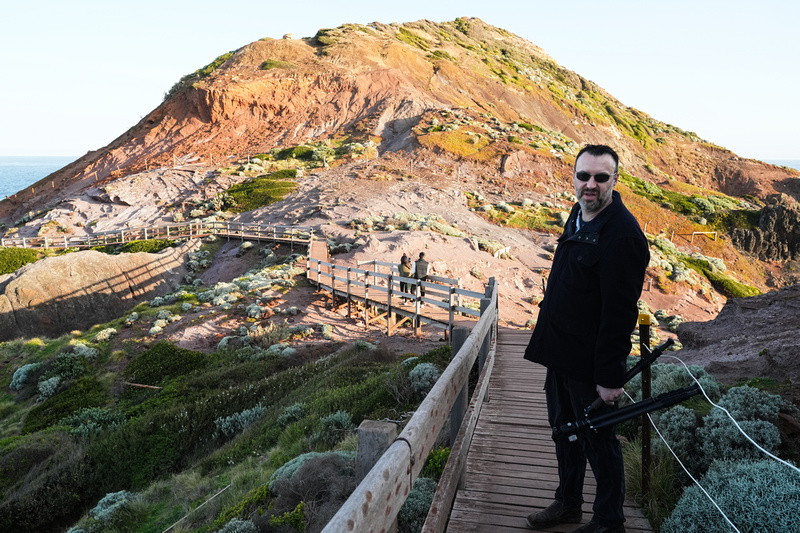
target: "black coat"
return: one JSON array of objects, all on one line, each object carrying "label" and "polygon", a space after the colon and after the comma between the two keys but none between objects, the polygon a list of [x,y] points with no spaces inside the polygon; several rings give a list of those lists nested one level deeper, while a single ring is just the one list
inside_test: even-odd
[{"label": "black coat", "polygon": [[636,220],[623,204],[618,192],[613,191],[612,202],[591,221],[575,232],[575,222],[579,212],[579,203],[574,206],[557,246],[552,267],[536,325],[524,357],[572,378],[610,388],[621,387],[631,346],[630,336],[636,325],[638,314],[637,303],[640,296],[649,259],[648,243]]}]

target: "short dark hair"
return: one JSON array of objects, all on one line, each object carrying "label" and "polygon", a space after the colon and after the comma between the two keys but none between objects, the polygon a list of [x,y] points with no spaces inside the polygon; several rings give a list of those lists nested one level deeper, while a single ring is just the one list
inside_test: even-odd
[{"label": "short dark hair", "polygon": [[425,254],[426,253],[422,252],[419,255],[419,259],[420,259],[424,258]]},{"label": "short dark hair", "polygon": [[599,157],[603,155],[609,155],[613,158],[615,165],[615,171],[618,170],[619,162],[618,154],[610,147],[606,145],[590,145],[585,146],[581,149],[576,157],[576,164],[582,154],[587,153],[595,157]]}]

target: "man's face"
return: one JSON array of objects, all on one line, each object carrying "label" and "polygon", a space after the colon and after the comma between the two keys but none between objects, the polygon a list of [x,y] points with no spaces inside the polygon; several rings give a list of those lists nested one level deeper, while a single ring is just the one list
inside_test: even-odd
[{"label": "man's face", "polygon": [[[604,154],[598,157],[584,152],[576,162],[573,177],[573,182],[576,196],[581,207],[584,220],[589,220],[595,216],[611,202],[613,189],[618,179],[613,158],[609,154]],[[601,184],[594,179],[597,174],[610,174],[610,179]],[[592,176],[586,181],[582,181],[577,178],[578,173],[587,173]]]}]

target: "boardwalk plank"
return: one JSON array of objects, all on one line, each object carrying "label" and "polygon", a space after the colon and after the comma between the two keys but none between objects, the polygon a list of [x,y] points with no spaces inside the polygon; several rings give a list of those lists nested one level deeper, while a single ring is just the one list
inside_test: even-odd
[{"label": "boardwalk plank", "polygon": [[[535,531],[526,527],[525,519],[528,514],[544,508],[551,503],[558,479],[551,428],[547,422],[547,414],[543,388],[546,368],[523,359],[524,351],[530,337],[530,331],[511,330],[501,328],[498,337],[495,363],[489,386],[489,401],[485,403],[480,415],[466,461],[465,487],[457,493],[446,531],[453,533],[514,533]],[[652,529],[639,508],[626,502],[626,530],[631,533],[652,533]],[[591,472],[587,471],[584,492],[584,524],[591,518],[591,502],[594,498],[595,484]],[[577,524],[563,524],[546,529],[550,532],[564,532],[574,530]]]}]

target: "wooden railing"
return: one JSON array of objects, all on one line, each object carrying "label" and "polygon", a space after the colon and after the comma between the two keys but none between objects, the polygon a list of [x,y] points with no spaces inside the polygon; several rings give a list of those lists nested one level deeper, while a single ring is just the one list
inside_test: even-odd
[{"label": "wooden railing", "polygon": [[[451,453],[424,528],[425,532],[439,532],[444,530],[457,485],[466,465],[466,454],[482,403],[486,397],[489,375],[493,365],[498,319],[498,287],[492,277],[481,302],[481,318],[458,349],[450,363],[402,431],[364,478],[349,498],[323,530],[324,533],[390,531],[402,506],[421,471],[442,427],[450,415],[452,429],[459,428]],[[466,400],[470,370],[479,356],[483,363],[480,367],[480,377],[468,410]]]},{"label": "wooden railing", "polygon": [[[417,318],[425,314],[431,319],[429,323],[435,327],[446,329],[451,336],[457,316],[480,317],[480,301],[486,297],[483,293],[461,289],[459,280],[429,275],[427,281],[403,277],[392,272],[393,264],[370,261],[358,264],[375,266],[375,270],[369,270],[336,264],[309,257],[307,264],[307,279],[322,289],[331,292],[332,298],[339,296],[346,299],[349,316],[351,303],[357,300],[363,300],[365,304],[363,320],[368,328],[370,322],[386,316],[370,317],[367,308],[372,303],[386,306],[387,315],[394,313],[413,315],[407,318],[415,318],[415,327],[419,327]],[[394,322],[387,320],[387,335],[404,322]],[[406,299],[413,308],[413,312],[401,310],[401,299]],[[448,319],[437,320],[431,310],[445,311]],[[378,271],[377,266],[386,266],[391,270],[387,273]],[[420,312],[422,304],[430,306],[427,313]],[[471,307],[465,298],[474,302]],[[401,290],[406,284],[406,291]],[[425,295],[421,295],[424,287]]]},{"label": "wooden railing", "polygon": [[76,236],[65,235],[56,237],[48,236],[21,238],[0,238],[0,247],[46,248],[88,248],[96,246],[118,245],[137,240],[164,239],[197,238],[213,235],[244,240],[283,242],[294,244],[306,244],[313,239],[314,230],[306,227],[248,224],[234,222],[212,222],[192,221],[186,223],[123,229]]}]

